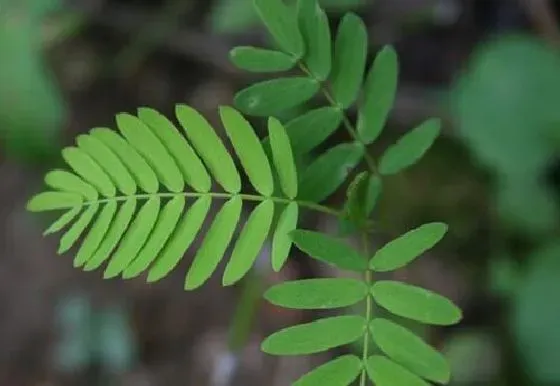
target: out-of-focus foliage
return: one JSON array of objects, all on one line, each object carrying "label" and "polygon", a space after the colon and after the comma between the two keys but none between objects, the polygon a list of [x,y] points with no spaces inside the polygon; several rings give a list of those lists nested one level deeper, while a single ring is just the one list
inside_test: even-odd
[{"label": "out-of-focus foliage", "polygon": [[61,129],[65,114],[65,107],[60,92],[57,88],[50,72],[45,66],[41,43],[41,22],[44,17],[61,6],[59,0],[37,0],[15,1],[1,0],[0,5],[0,94],[0,134],[3,147],[9,156],[26,161],[40,161],[53,154],[57,149],[58,135]]}]

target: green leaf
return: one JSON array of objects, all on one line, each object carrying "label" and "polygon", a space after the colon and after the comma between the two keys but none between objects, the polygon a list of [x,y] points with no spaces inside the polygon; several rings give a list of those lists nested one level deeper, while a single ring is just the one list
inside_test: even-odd
[{"label": "green leaf", "polygon": [[74,267],[80,267],[90,259],[93,255],[103,240],[109,228],[117,209],[117,201],[110,201],[105,205],[82,244],[74,260]]},{"label": "green leaf", "polygon": [[325,11],[323,11],[316,0],[298,0],[298,6],[297,11],[299,23],[304,42],[305,42],[306,50],[303,60],[307,68],[314,77],[322,81],[326,79],[330,74],[332,62],[331,41],[331,35],[329,23]]},{"label": "green leaf", "polygon": [[210,176],[201,160],[195,152],[184,136],[181,135],[174,124],[167,118],[155,110],[150,108],[138,108],[138,116],[154,133],[166,147],[174,159],[181,172],[186,183],[191,186],[198,192],[206,192],[210,191],[212,183]]},{"label": "green leaf", "polygon": [[158,138],[139,118],[129,114],[122,113],[117,115],[116,119],[119,130],[126,139],[146,160],[153,169],[160,180],[170,192],[177,193],[183,191],[184,185],[184,181],[181,173],[174,160]]},{"label": "green leaf", "polygon": [[176,105],[176,115],[184,130],[186,135],[193,145],[219,184],[229,193],[238,193],[241,189],[241,180],[238,172],[232,159],[224,145],[212,127],[208,122],[201,114],[191,107],[186,105]]},{"label": "green leaf", "polygon": [[155,173],[145,160],[133,147],[114,131],[107,128],[95,128],[90,131],[91,135],[97,138],[107,145],[120,159],[130,172],[142,190],[148,193],[156,193],[159,187],[159,183]]},{"label": "green leaf", "polygon": [[80,213],[82,207],[76,206],[69,210],[61,216],[46,229],[43,234],[44,236],[58,232],[68,225],[69,223],[73,221],[76,216]]},{"label": "green leaf", "polygon": [[370,325],[373,339],[379,348],[390,358],[397,363],[403,366],[415,374],[428,380],[441,383],[448,383],[450,379],[450,369],[445,357],[427,344],[419,337],[407,329],[393,322],[386,319],[377,318],[372,321]]},{"label": "green leaf", "polygon": [[439,135],[441,128],[441,122],[437,119],[429,119],[403,136],[394,144],[388,148],[382,156],[379,165],[379,170],[382,175],[390,175],[395,174],[412,165],[419,161],[422,157],[429,149],[433,144]]},{"label": "green leaf", "polygon": [[281,0],[254,0],[254,5],[258,14],[270,33],[282,50],[293,55],[294,57],[299,58],[304,54],[304,43],[298,27],[297,20],[292,10]]},{"label": "green leaf", "polygon": [[84,151],[94,159],[109,176],[114,184],[116,185],[117,189],[127,195],[132,195],[136,193],[137,187],[134,180],[119,158],[115,155],[113,151],[109,148],[100,140],[93,136],[84,134],[77,137],[77,141],[78,147]]},{"label": "green leaf", "polygon": [[362,362],[356,355],[343,355],[320,366],[306,374],[294,383],[293,386],[315,386],[319,385],[324,386],[348,386],[357,378],[361,371],[362,367]]},{"label": "green leaf", "polygon": [[308,279],[284,282],[274,286],[267,291],[264,296],[268,301],[275,305],[295,309],[331,309],[351,306],[363,300],[367,295],[369,290],[367,286],[361,281],[353,279],[339,278],[328,278],[324,279]]},{"label": "green leaf", "polygon": [[360,272],[367,270],[367,259],[347,244],[340,240],[322,233],[306,230],[295,230],[290,233],[291,238],[298,248],[307,254],[311,257],[345,270]]},{"label": "green leaf", "polygon": [[377,55],[366,78],[364,86],[364,99],[359,111],[359,115],[357,131],[361,139],[367,144],[369,144],[376,140],[386,124],[387,118],[395,100],[398,80],[398,71],[399,67],[397,54],[391,46],[385,46]]},{"label": "green leaf", "polygon": [[202,244],[198,250],[196,255],[185,280],[185,290],[191,290],[196,289],[205,283],[210,277],[217,267],[223,256],[233,236],[235,229],[240,217],[242,206],[242,199],[238,196],[235,197],[226,202],[216,216]]},{"label": "green leaf", "polygon": [[258,205],[253,211],[249,217],[235,244],[230,260],[226,267],[222,283],[225,287],[237,282],[244,277],[253,265],[260,252],[269,233],[274,213],[274,202],[270,200],[265,200]]},{"label": "green leaf", "polygon": [[436,245],[444,236],[449,228],[445,223],[435,222],[426,224],[407,232],[396,239],[391,241],[377,251],[370,261],[370,268],[378,272],[385,272],[395,270],[404,266]]},{"label": "green leaf", "polygon": [[275,118],[271,117],[268,121],[268,127],[270,144],[272,151],[273,160],[279,177],[281,187],[283,192],[288,198],[293,199],[297,196],[298,186],[298,181],[296,168],[289,137],[283,125]]},{"label": "green leaf", "polygon": [[141,208],[127,231],[122,238],[121,242],[104,273],[104,278],[106,279],[115,277],[123,271],[137,255],[151,233],[159,215],[161,201],[158,196],[152,196]]},{"label": "green leaf", "polygon": [[147,282],[153,282],[158,281],[169,274],[177,265],[194,240],[201,228],[210,208],[212,201],[210,196],[205,196],[198,199],[181,219],[176,229],[152,267],[149,272]]},{"label": "green leaf", "polygon": [[261,346],[262,351],[269,354],[286,356],[291,355],[304,355],[322,352],[333,348],[352,343],[362,336],[366,327],[366,321],[362,316],[350,315],[324,318],[310,323],[301,324],[283,329],[273,334],[265,339]]},{"label": "green leaf", "polygon": [[359,163],[364,155],[364,148],[361,144],[355,143],[345,143],[336,146],[330,149],[315,160],[304,172],[300,178],[299,198],[306,201],[319,202],[323,201],[336,191],[345,181],[350,173]]},{"label": "green leaf", "polygon": [[26,207],[28,211],[35,212],[49,211],[63,209],[67,209],[82,205],[84,199],[79,195],[75,193],[49,191],[43,192],[36,195],[29,200]]},{"label": "green leaf", "polygon": [[305,154],[309,152],[325,141],[330,135],[334,133],[341,123],[343,118],[343,112],[338,108],[328,106],[310,110],[304,114],[290,121],[286,125],[286,130],[290,139],[294,154]]},{"label": "green leaf", "polygon": [[271,50],[247,46],[239,46],[230,51],[230,59],[235,66],[241,69],[252,72],[259,73],[280,72],[290,70],[295,66],[296,60],[295,58],[282,52]]},{"label": "green leaf", "polygon": [[369,377],[376,386],[430,386],[429,384],[400,365],[380,355],[369,356],[366,366]]},{"label": "green leaf", "polygon": [[368,44],[367,30],[362,20],[356,14],[350,13],[345,15],[339,25],[335,42],[333,66],[331,76],[331,88],[334,100],[343,108],[347,108],[352,105],[357,98],[362,84],[365,69]]},{"label": "green leaf", "polygon": [[399,316],[411,319],[427,324],[444,326],[456,324],[462,317],[462,312],[452,301],[434,292],[418,287],[395,281],[377,281],[372,287],[371,291],[374,299],[378,304],[392,313]]},{"label": "green leaf", "polygon": [[183,213],[185,202],[185,197],[181,195],[172,198],[163,208],[152,233],[146,243],[133,261],[123,272],[123,278],[127,279],[138,276],[142,272],[157,258],[159,252],[163,249],[176,227],[180,217]]},{"label": "green leaf", "polygon": [[287,260],[292,245],[292,241],[290,236],[290,232],[296,229],[299,215],[299,208],[297,202],[292,202],[284,208],[281,214],[275,231],[273,236],[271,257],[273,270],[277,272],[281,270]]},{"label": "green leaf", "polygon": [[374,208],[382,189],[381,179],[376,175],[371,175],[365,171],[356,176],[349,186],[347,192],[344,212],[347,219],[350,223],[344,226],[349,230],[365,226],[366,222]]},{"label": "green leaf", "polygon": [[137,201],[135,197],[131,197],[124,202],[124,203],[121,207],[115,219],[112,223],[103,241],[96,251],[92,258],[88,260],[83,270],[91,271],[99,267],[104,261],[108,259],[111,253],[118,243],[128,227],[136,209]]},{"label": "green leaf", "polygon": [[45,183],[50,187],[56,190],[72,193],[76,193],[82,196],[89,201],[94,201],[98,199],[98,193],[93,186],[74,174],[64,170],[54,170],[47,173],[44,179]]},{"label": "green leaf", "polygon": [[57,253],[61,254],[67,251],[72,247],[82,234],[91,222],[93,218],[97,212],[99,208],[99,204],[95,202],[88,207],[80,216],[78,219],[62,237],[59,243],[59,247]]},{"label": "green leaf", "polygon": [[274,185],[270,164],[258,137],[250,123],[236,110],[227,106],[222,106],[220,109],[220,116],[227,134],[241,163],[241,164],[254,188],[261,194],[265,196],[269,196],[273,193]]},{"label": "green leaf", "polygon": [[95,187],[102,194],[107,197],[114,197],[116,193],[116,189],[106,172],[102,170],[98,163],[82,150],[75,147],[67,147],[62,150],[62,155],[64,159],[72,169],[86,181]]},{"label": "green leaf", "polygon": [[318,91],[320,86],[318,82],[307,77],[288,77],[284,78],[278,78],[256,83],[238,92],[235,96],[234,103],[237,108],[246,114],[254,116],[273,116],[285,110],[291,109],[304,103],[311,99]]}]

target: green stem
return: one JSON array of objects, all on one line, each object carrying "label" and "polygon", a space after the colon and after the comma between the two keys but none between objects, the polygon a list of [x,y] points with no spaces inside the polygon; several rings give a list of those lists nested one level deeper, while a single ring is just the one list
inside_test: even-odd
[{"label": "green stem", "polygon": [[223,193],[209,192],[205,193],[193,192],[182,192],[180,193],[166,193],[140,194],[125,196],[118,196],[92,201],[85,202],[84,206],[104,203],[116,201],[124,201],[131,198],[142,199],[148,199],[153,197],[170,198],[181,196],[195,198],[206,197],[208,196],[215,199],[230,199],[237,196],[244,200],[260,202],[267,200],[271,200],[274,202],[287,204],[293,202],[297,203],[301,207],[339,217],[343,216],[341,212],[323,205],[307,201],[293,200],[287,198],[277,197],[270,197],[246,194]]},{"label": "green stem", "polygon": [[[373,306],[372,301],[372,297],[369,289],[372,283],[372,272],[368,269],[364,275],[364,280],[368,288],[368,293],[366,299],[366,305],[365,318],[368,325],[365,331],[363,341],[363,349],[362,356],[363,366],[360,378],[360,386],[365,386],[367,379],[367,373],[366,368],[367,360],[369,356],[369,345],[370,337],[369,322],[372,317],[372,310]],[[367,233],[363,231],[362,235],[363,251],[365,256],[369,258],[369,248],[368,244]]]}]

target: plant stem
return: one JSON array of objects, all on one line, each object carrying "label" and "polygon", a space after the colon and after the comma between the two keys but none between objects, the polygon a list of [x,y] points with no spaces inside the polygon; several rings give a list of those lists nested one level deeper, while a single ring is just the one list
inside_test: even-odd
[{"label": "plant stem", "polygon": [[[372,316],[372,298],[369,289],[372,283],[372,272],[368,269],[364,275],[364,280],[368,288],[368,293],[366,299],[366,307],[365,318],[368,325],[367,326],[364,334],[363,343],[363,349],[362,356],[363,366],[360,378],[360,386],[366,386],[367,375],[366,366],[369,355],[369,345],[370,337],[369,322]],[[369,248],[368,243],[367,232],[363,232],[362,235],[363,251],[366,258],[369,258]]]},{"label": "plant stem", "polygon": [[210,192],[205,193],[193,192],[182,192],[180,193],[166,193],[140,194],[124,196],[119,196],[92,201],[85,202],[84,206],[104,203],[116,201],[124,201],[131,198],[142,199],[148,199],[153,197],[170,198],[181,196],[193,198],[208,197],[208,196],[215,199],[230,199],[237,196],[246,201],[252,201],[261,202],[266,200],[270,200],[277,203],[283,203],[287,204],[293,202],[297,203],[301,207],[339,217],[343,214],[339,211],[326,206],[311,202],[298,200],[292,200],[287,198],[277,197],[271,197],[247,194],[222,193]]}]

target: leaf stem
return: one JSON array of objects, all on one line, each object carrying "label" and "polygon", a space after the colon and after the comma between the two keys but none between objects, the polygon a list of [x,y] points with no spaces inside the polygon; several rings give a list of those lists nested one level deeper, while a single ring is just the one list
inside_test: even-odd
[{"label": "leaf stem", "polygon": [[[372,316],[372,297],[369,289],[372,283],[372,272],[368,269],[364,275],[364,280],[368,288],[368,293],[366,299],[366,305],[365,318],[368,325],[365,331],[363,341],[363,348],[362,357],[363,365],[361,374],[360,379],[360,386],[366,386],[367,374],[366,366],[369,355],[369,345],[370,337],[369,322]],[[363,251],[367,259],[369,257],[369,253],[368,240],[367,232],[362,232]]]}]

